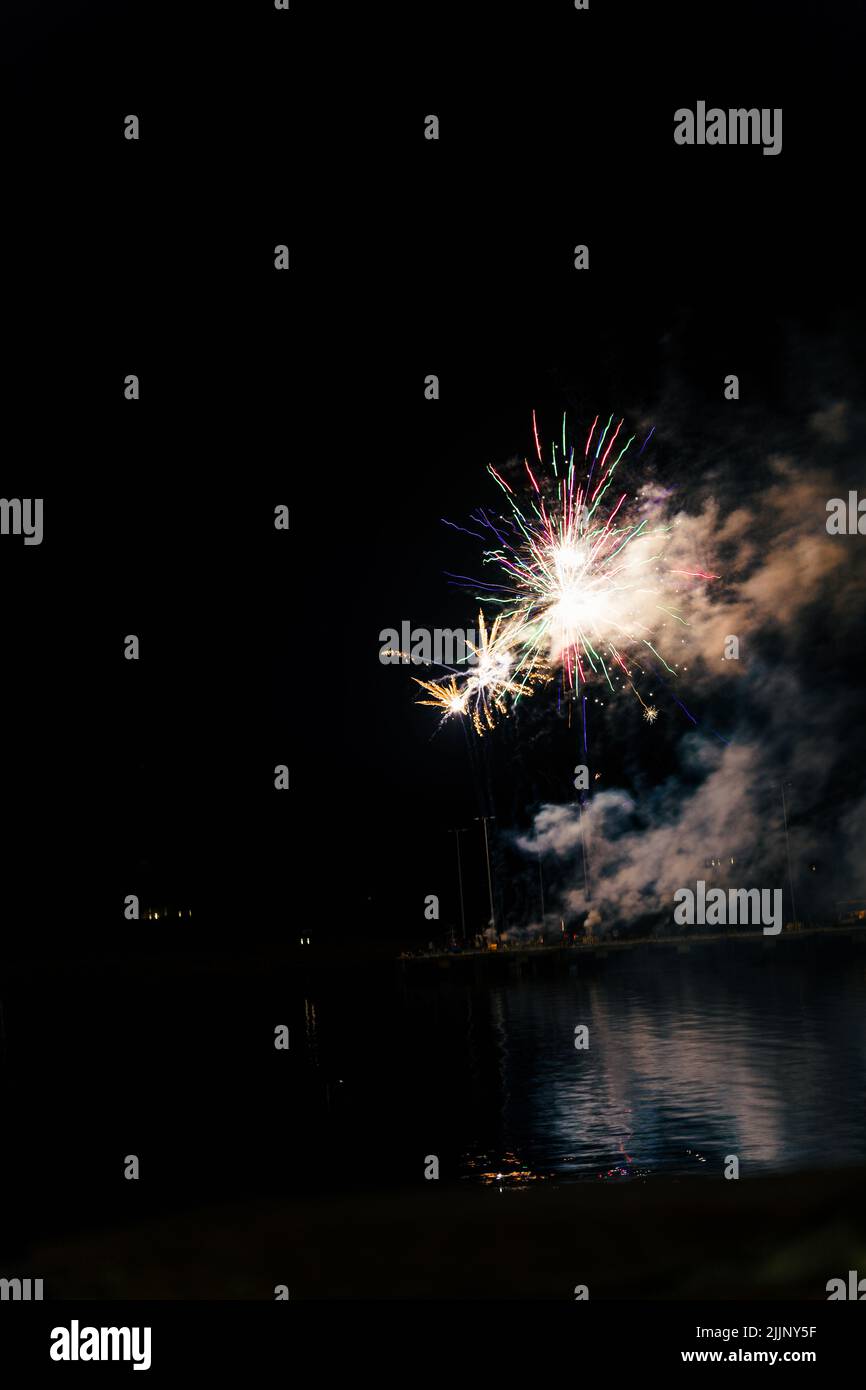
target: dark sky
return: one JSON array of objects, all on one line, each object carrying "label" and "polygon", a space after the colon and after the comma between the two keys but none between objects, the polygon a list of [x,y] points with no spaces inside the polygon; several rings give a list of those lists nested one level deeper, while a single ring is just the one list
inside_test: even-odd
[{"label": "dark sky", "polygon": [[[568,765],[540,716],[499,732],[471,756],[456,728],[431,738],[436,716],[413,705],[408,673],[378,663],[378,631],[400,621],[463,626],[473,608],[444,578],[466,558],[468,542],[441,526],[491,499],[485,465],[529,449],[532,409],[553,426],[612,410],[656,420],[653,466],[688,496],[721,467],[728,500],[737,495],[737,460],[752,488],[779,438],[790,451],[815,412],[842,398],[855,408],[864,351],[854,215],[857,17],[842,12],[816,35],[813,6],[728,6],[718,16],[643,5],[625,27],[621,7],[596,4],[586,16],[552,5],[528,28],[491,7],[486,28],[438,6],[424,48],[387,45],[372,69],[350,58],[387,20],[358,10],[338,18],[335,41],[326,45],[299,4],[293,45],[260,45],[265,16],[235,36],[214,11],[167,44],[154,19],[119,6],[10,15],[4,123],[16,190],[6,268],[17,293],[7,396],[15,405],[5,493],[44,493],[47,541],[38,551],[3,548],[12,671],[10,773],[23,812],[12,837],[35,890],[63,904],[88,902],[103,923],[127,883],[190,900],[229,936],[241,912],[279,934],[303,901],[328,933],[402,932],[427,893],[440,891],[454,916],[451,826],[471,825],[489,778],[500,827],[525,826],[539,803],[568,799]],[[784,151],[676,148],[672,111],[698,100],[784,108]],[[680,770],[676,740],[661,734],[641,752],[600,730],[609,778],[630,789]],[[46,815],[58,826],[62,853],[47,875],[40,844]],[[856,650],[842,672],[830,660],[814,678],[856,689]],[[123,635],[141,631],[146,658],[136,669],[118,659]],[[132,409],[119,398],[118,379],[140,371],[144,398]],[[289,806],[269,789],[276,761],[293,768]],[[140,112],[146,139],[131,147],[119,134],[124,113]],[[271,246],[286,239],[293,250],[290,276],[274,276]],[[274,535],[269,518],[276,502],[292,506],[290,537]],[[729,370],[740,374],[741,406],[723,401],[719,382]],[[471,836],[473,915],[481,914],[478,844]],[[422,140],[423,117],[435,110],[443,123],[438,144]],[[571,268],[575,243],[590,245],[590,272]],[[422,399],[426,373],[440,375],[441,401]]]}]

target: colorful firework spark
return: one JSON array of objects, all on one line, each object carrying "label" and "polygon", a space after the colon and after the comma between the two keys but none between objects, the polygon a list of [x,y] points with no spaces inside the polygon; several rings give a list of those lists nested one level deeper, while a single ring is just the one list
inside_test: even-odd
[{"label": "colorful firework spark", "polygon": [[457,679],[453,674],[448,681],[426,681],[413,677],[414,681],[431,697],[425,700],[419,700],[415,703],[436,707],[441,710],[444,718],[465,713],[467,708],[467,690],[458,688]]},{"label": "colorful firework spark", "polygon": [[[593,677],[605,680],[612,690],[611,671],[618,668],[644,708],[646,720],[652,724],[657,712],[649,712],[634,683],[648,653],[672,675],[677,674],[653,644],[662,613],[686,625],[680,613],[660,601],[676,584],[663,568],[664,541],[671,528],[652,524],[647,514],[631,517],[622,508],[629,494],[617,488],[607,503],[618,467],[635,436],[621,440],[622,420],[611,430],[613,414],[597,436],[598,416],[589,431],[580,461],[573,446],[566,450],[564,421],[562,453],[554,442],[550,456],[550,476],[538,475],[524,459],[529,501],[521,505],[513,487],[492,467],[488,468],[508,499],[512,515],[494,519],[484,512],[474,518],[493,533],[497,543],[485,552],[485,563],[494,563],[508,582],[493,586],[487,598],[504,606],[509,618],[519,621],[527,637],[522,661],[531,664],[538,654],[562,668],[564,685],[575,693]],[[718,578],[699,570],[669,572],[704,579]],[[544,463],[534,412],[533,427],[538,462]]]},{"label": "colorful firework spark", "polygon": [[478,644],[467,641],[473,665],[460,673],[453,672],[447,680],[429,681],[412,678],[430,698],[417,702],[441,709],[444,720],[456,715],[468,714],[478,735],[495,726],[495,714],[505,715],[521,695],[531,695],[535,685],[549,677],[544,663],[537,660],[526,666],[520,654],[526,642],[522,624],[498,614],[489,630],[482,611],[478,617]]},{"label": "colorful firework spark", "polygon": [[493,710],[505,714],[513,701],[553,668],[562,670],[562,690],[575,696],[594,679],[605,681],[613,692],[612,672],[628,685],[642,706],[645,722],[653,724],[659,712],[636,689],[647,665],[657,674],[656,662],[672,676],[678,674],[655,647],[661,614],[688,625],[672,605],[677,575],[705,581],[719,577],[698,569],[665,571],[663,560],[669,526],[653,525],[645,508],[636,516],[623,509],[629,493],[616,488],[609,499],[618,466],[635,438],[621,439],[622,418],[612,430],[614,415],[596,435],[599,417],[592,423],[580,458],[567,442],[564,416],[561,449],[553,442],[546,473],[534,411],[533,432],[539,469],[524,461],[527,483],[525,499],[490,465],[488,470],[507,498],[511,512],[504,517],[481,510],[472,519],[496,539],[484,553],[484,565],[494,565],[505,582],[482,581],[480,599],[504,609],[487,636],[482,617],[478,667],[459,689],[451,682],[418,682],[446,714],[471,713],[477,733],[493,726]]}]

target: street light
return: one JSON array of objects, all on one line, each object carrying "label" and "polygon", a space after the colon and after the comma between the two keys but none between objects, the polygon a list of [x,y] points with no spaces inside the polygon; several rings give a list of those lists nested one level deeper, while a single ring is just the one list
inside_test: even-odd
[{"label": "street light", "polygon": [[449,833],[455,834],[455,839],[457,854],[458,880],[461,911],[462,933],[463,942],[465,947],[466,939],[465,910],[463,889],[461,860],[459,842],[459,836],[466,828],[449,829]]},{"label": "street light", "polygon": [[791,896],[793,924],[796,926],[797,917],[796,912],[793,881],[792,867],[790,851],[785,793],[785,787],[792,787],[792,782],[781,783],[781,794],[786,845],[786,852],[788,867],[790,892]]},{"label": "street light", "polygon": [[482,816],[474,818],[474,820],[483,822],[485,852],[489,893],[490,911],[490,917],[491,925],[497,937],[497,943],[499,940],[499,933],[496,927],[492,883],[492,877],[487,826],[488,820],[496,819],[496,816]]}]

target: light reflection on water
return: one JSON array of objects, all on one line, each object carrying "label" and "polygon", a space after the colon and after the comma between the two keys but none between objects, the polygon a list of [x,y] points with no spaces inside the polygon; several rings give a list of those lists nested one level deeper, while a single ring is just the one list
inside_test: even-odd
[{"label": "light reflection on water", "polygon": [[[462,1177],[511,1189],[539,1181],[586,1179],[620,1180],[662,1173],[722,1173],[727,1155],[737,1154],[741,1173],[866,1161],[866,983],[861,965],[823,970],[723,960],[668,959],[625,959],[595,977],[522,978],[472,992],[471,1008],[451,1012],[452,1026],[466,1026],[462,1044],[469,1050],[461,1112],[472,1131],[459,1137]],[[581,1023],[589,1026],[589,1050],[574,1049],[574,1028]]]}]

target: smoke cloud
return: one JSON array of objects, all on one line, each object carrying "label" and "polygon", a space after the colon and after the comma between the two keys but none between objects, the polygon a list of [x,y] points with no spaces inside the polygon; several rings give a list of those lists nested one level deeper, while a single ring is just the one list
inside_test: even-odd
[{"label": "smoke cloud", "polygon": [[[641,509],[671,527],[664,563],[671,569],[702,570],[722,577],[710,583],[684,577],[676,605],[687,626],[671,621],[664,633],[663,650],[677,652],[676,673],[656,700],[667,720],[678,719],[682,731],[671,738],[673,771],[654,784],[636,775],[634,786],[595,790],[583,803],[542,805],[518,845],[525,853],[543,857],[546,874],[561,886],[551,909],[598,932],[649,917],[671,929],[674,891],[702,877],[718,886],[783,887],[786,921],[792,914],[782,797],[785,785],[791,869],[798,917],[832,917],[836,902],[866,896],[866,801],[860,788],[864,736],[862,712],[850,675],[862,649],[866,580],[866,536],[831,536],[826,531],[827,500],[846,495],[862,459],[863,422],[845,402],[835,402],[804,417],[800,441],[763,457],[754,444],[744,458],[717,461],[678,495],[649,480],[638,497]],[[693,725],[666,694],[698,712]],[[725,655],[729,637],[740,644],[736,660]]]}]

